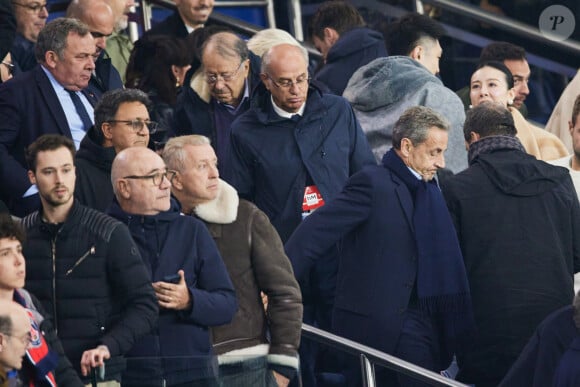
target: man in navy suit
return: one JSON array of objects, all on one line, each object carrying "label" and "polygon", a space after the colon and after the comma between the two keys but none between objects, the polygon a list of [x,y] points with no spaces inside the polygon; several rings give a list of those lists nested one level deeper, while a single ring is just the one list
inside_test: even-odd
[{"label": "man in navy suit", "polygon": [[178,38],[186,38],[188,34],[199,28],[204,27],[214,7],[214,0],[175,0],[176,12],[151,28],[146,34],[149,35],[169,35]]},{"label": "man in navy suit", "polygon": [[[461,253],[452,221],[438,186],[434,179],[437,170],[444,167],[444,153],[447,148],[449,122],[430,108],[418,106],[406,110],[393,127],[393,148],[384,155],[381,165],[367,166],[350,178],[339,195],[305,219],[289,239],[285,246],[299,281],[304,281],[310,265],[334,244],[342,240],[336,295],[332,319],[332,329],[334,333],[393,355],[433,371],[443,370],[449,365],[455,341],[471,329],[473,323],[469,290]],[[426,384],[401,375],[394,375],[384,369],[376,369],[377,385],[399,386],[423,386]],[[361,385],[360,366],[358,360],[346,367],[347,386]]]},{"label": "man in navy suit", "polygon": [[86,25],[74,19],[59,18],[52,21],[40,32],[36,47],[36,58],[39,63],[33,70],[18,76],[0,86],[0,195],[14,215],[22,216],[38,208],[40,203],[36,189],[28,179],[25,158],[25,148],[43,134],[60,134],[73,139],[77,148],[87,129],[92,123],[94,101],[91,95],[82,93],[88,84],[95,66],[94,62],[95,42]]}]

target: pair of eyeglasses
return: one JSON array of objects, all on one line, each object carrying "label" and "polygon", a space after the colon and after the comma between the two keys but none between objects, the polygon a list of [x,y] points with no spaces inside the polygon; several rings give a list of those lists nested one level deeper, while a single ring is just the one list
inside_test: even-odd
[{"label": "pair of eyeglasses", "polygon": [[6,336],[17,339],[18,340],[24,345],[27,347],[31,343],[32,339],[31,333],[29,332],[27,332],[27,333],[21,336],[17,336],[8,334],[6,334]]},{"label": "pair of eyeglasses", "polygon": [[245,61],[242,61],[236,70],[230,73],[214,74],[210,74],[206,73],[205,76],[205,82],[211,85],[217,83],[220,78],[222,79],[224,83],[230,82],[231,81],[236,78]]},{"label": "pair of eyeglasses", "polygon": [[106,122],[111,123],[123,123],[131,127],[134,132],[138,133],[142,131],[145,125],[146,125],[150,134],[157,133],[160,129],[160,125],[156,122],[148,120],[140,120],[137,119],[133,120],[110,120]]},{"label": "pair of eyeglasses", "polygon": [[11,3],[20,6],[26,8],[32,12],[35,13],[39,13],[42,9],[46,9],[48,12],[47,7],[47,3],[42,4],[38,3],[24,4],[16,2]]},{"label": "pair of eyeglasses", "polygon": [[15,74],[14,73],[14,71],[15,65],[9,62],[2,61],[1,64],[6,66],[8,70],[8,74],[11,75]]},{"label": "pair of eyeglasses", "polygon": [[266,77],[270,79],[272,82],[277,88],[288,89],[292,88],[294,85],[300,88],[301,88],[308,85],[311,79],[310,77],[299,78],[293,81],[291,80],[285,79],[277,81],[272,78],[269,74],[265,73]]},{"label": "pair of eyeglasses", "polygon": [[143,176],[135,175],[125,176],[124,179],[151,179],[154,185],[155,186],[159,187],[163,181],[163,178],[167,178],[170,183],[171,183],[178,171],[172,170],[165,170],[165,171]]}]

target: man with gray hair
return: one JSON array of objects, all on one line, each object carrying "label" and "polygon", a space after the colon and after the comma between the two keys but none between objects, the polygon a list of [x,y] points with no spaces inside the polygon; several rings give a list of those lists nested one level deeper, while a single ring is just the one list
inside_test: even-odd
[{"label": "man with gray hair", "polygon": [[259,58],[250,52],[245,41],[231,32],[218,32],[207,38],[202,47],[202,66],[195,72],[191,78],[186,77],[184,91],[178,98],[174,115],[175,123],[174,127],[177,135],[200,134],[210,138],[220,161],[220,174],[226,181],[230,181],[230,128],[233,121],[250,108],[250,93],[259,82]]},{"label": "man with gray hair", "polygon": [[[383,156],[382,165],[366,167],[349,179],[341,193],[306,219],[295,231],[285,246],[298,280],[303,283],[313,262],[321,258],[327,249],[342,239],[335,304],[332,319],[332,332],[436,372],[447,368],[451,360],[454,342],[473,327],[468,283],[456,234],[444,201],[434,177],[437,171],[445,166],[444,153],[447,149],[449,122],[430,108],[417,106],[406,110],[395,124],[393,131],[393,148]],[[398,386],[422,386],[426,385],[403,375],[393,375],[390,371],[376,369],[377,385]],[[361,381],[359,360],[353,358],[346,370],[347,386],[359,386]]]},{"label": "man with gray hair", "polygon": [[9,83],[3,84],[0,90],[0,179],[3,183],[0,189],[0,195],[10,208],[12,215],[23,216],[38,208],[40,203],[36,187],[31,184],[27,176],[24,149],[43,134],[60,134],[74,140],[77,149],[86,132],[92,125],[93,105],[96,101],[94,95],[85,92],[95,66],[93,56],[95,52],[95,43],[86,25],[74,19],[59,18],[48,23],[38,36],[35,54],[39,65],[29,72],[17,76]]},{"label": "man with gray hair", "polygon": [[26,351],[30,345],[31,339],[31,321],[29,315],[23,307],[15,302],[6,300],[0,300],[0,385],[5,386],[11,386],[12,384],[8,375],[13,371],[21,369]]},{"label": "man with gray hair", "polygon": [[580,271],[580,206],[570,175],[566,169],[550,165],[527,154],[517,137],[512,114],[504,107],[492,102],[485,102],[468,111],[464,129],[465,140],[469,145],[469,169],[444,181],[443,190],[459,238],[471,289],[477,333],[470,341],[469,345],[458,349],[459,381],[480,386],[497,386],[516,359],[540,322],[552,312],[571,303],[574,295],[573,274]]},{"label": "man with gray hair", "polygon": [[75,158],[77,181],[75,192],[75,198],[85,205],[104,212],[113,201],[114,196],[111,181],[111,167],[116,154],[129,147],[147,147],[150,141],[150,135],[157,132],[159,127],[158,123],[151,121],[148,112],[151,102],[146,93],[137,89],[117,89],[105,93],[95,108],[95,126],[90,129],[82,141]]}]

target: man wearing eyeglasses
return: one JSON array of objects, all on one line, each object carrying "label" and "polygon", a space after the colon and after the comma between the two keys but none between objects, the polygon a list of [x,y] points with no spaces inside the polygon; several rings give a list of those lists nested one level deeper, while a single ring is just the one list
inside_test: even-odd
[{"label": "man wearing eyeglasses", "polygon": [[250,95],[254,87],[260,83],[259,74],[259,58],[248,50],[246,42],[231,32],[219,32],[209,37],[202,47],[202,66],[190,79],[186,79],[184,85],[189,85],[178,98],[174,115],[175,122],[174,127],[177,135],[199,134],[210,138],[213,146],[220,161],[219,169],[220,175],[225,181],[231,181],[231,171],[230,130],[232,122],[250,108]]},{"label": "man wearing eyeglasses", "polygon": [[147,94],[140,90],[134,89],[117,89],[105,93],[95,108],[95,126],[90,129],[82,141],[79,150],[76,155],[76,170],[77,180],[75,190],[75,196],[82,204],[100,211],[105,211],[111,204],[114,197],[113,188],[111,184],[111,167],[116,154],[129,147],[147,147],[150,141],[150,135],[158,131],[159,125],[149,119],[148,108],[151,104]]},{"label": "man wearing eyeglasses", "polygon": [[106,382],[106,387],[118,386],[125,366],[124,356],[139,339],[153,329],[157,321],[158,308],[148,272],[139,252],[126,226],[104,214],[84,206],[73,199],[75,185],[74,146],[72,140],[60,135],[51,134],[42,136],[30,145],[27,151],[27,161],[30,166],[28,174],[31,182],[37,186],[41,197],[42,209],[31,214],[23,219],[22,223],[27,233],[27,239],[23,247],[23,254],[27,257],[26,289],[38,297],[44,308],[50,312],[67,356],[84,383],[88,385],[91,368],[100,368],[99,381]]},{"label": "man wearing eyeglasses", "polygon": [[115,17],[111,8],[107,3],[102,0],[72,0],[67,9],[67,17],[75,18],[86,24],[89,28],[95,43],[95,68],[93,72],[89,83],[88,90],[98,98],[106,91],[116,89],[123,88],[123,83],[120,75],[116,68],[112,65],[111,60],[105,50],[107,38],[113,34],[115,23]]},{"label": "man wearing eyeglasses", "polygon": [[[241,197],[251,201],[267,214],[284,243],[304,218],[338,194],[349,177],[366,165],[376,164],[371,150],[350,105],[342,97],[323,93],[315,84],[311,84],[308,72],[308,54],[304,48],[288,44],[280,44],[269,49],[262,57],[261,74],[262,85],[258,86],[252,97],[252,107],[232,124],[231,148],[233,183]],[[312,273],[313,283],[302,287],[304,306],[304,322],[311,323],[316,321],[322,329],[330,329],[330,314],[333,302],[337,265],[331,258],[336,251],[329,251],[329,259],[320,261]],[[305,355],[303,342],[300,347],[303,360],[303,376],[305,385],[313,385],[312,376],[305,373],[305,367],[312,366],[313,361]]]},{"label": "man wearing eyeglasses", "polygon": [[37,63],[34,52],[34,46],[40,32],[45,26],[49,15],[46,0],[12,0],[12,5],[17,24],[17,33],[11,51],[14,62],[18,64],[20,71],[28,71],[35,67]]},{"label": "man wearing eyeglasses", "polygon": [[0,385],[4,386],[8,386],[11,379],[17,379],[17,370],[22,369],[23,361],[29,343],[18,339],[30,334],[31,326],[30,319],[24,308],[10,300],[0,300]]},{"label": "man wearing eyeglasses", "polygon": [[[24,289],[26,263],[22,251],[22,245],[25,236],[23,231],[8,214],[1,214],[0,219],[0,311],[8,314],[11,309],[23,310],[26,319],[14,321],[10,328],[0,316],[0,365],[5,366],[7,371],[18,370],[17,376],[26,386],[46,386],[58,384],[59,386],[80,387],[84,386],[63,351],[62,346],[50,319],[46,318],[47,314],[41,304],[34,296]],[[23,348],[27,353],[22,361]],[[39,367],[38,364],[50,364],[45,367]]]},{"label": "man wearing eyeglasses", "polygon": [[181,214],[175,202],[171,200],[171,182],[177,173],[167,169],[161,157],[151,150],[140,147],[131,147],[120,152],[113,161],[112,178],[116,199],[108,212],[127,225],[150,271],[160,310],[159,322],[154,332],[138,341],[128,356],[137,358],[129,360],[127,371],[123,377],[123,387],[190,387],[215,386],[213,379],[217,371],[217,363],[213,357],[209,327],[226,324],[232,320],[238,305],[234,289],[225,266],[210,233],[200,221],[192,217]]}]

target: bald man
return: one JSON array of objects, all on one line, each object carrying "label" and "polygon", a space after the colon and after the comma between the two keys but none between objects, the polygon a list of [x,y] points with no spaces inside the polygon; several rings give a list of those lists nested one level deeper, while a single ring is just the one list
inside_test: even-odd
[{"label": "bald man", "polygon": [[[349,103],[344,98],[330,94],[324,94],[316,85],[311,83],[308,71],[308,55],[304,47],[288,44],[272,46],[262,57],[260,78],[262,82],[253,92],[251,109],[232,123],[231,136],[233,184],[241,197],[252,202],[268,216],[284,243],[305,217],[338,194],[350,176],[366,165],[374,165],[375,161],[366,139]],[[337,265],[333,259],[318,261],[311,276],[317,279],[307,288],[301,283],[304,303],[304,322],[311,323],[317,322],[322,329],[330,329],[330,314],[334,300]],[[305,346],[301,345],[301,358],[305,360],[304,350]],[[303,379],[310,378],[303,372]],[[329,258],[335,253],[330,251]],[[324,317],[315,319],[315,315]]]},{"label": "bald man", "polygon": [[112,8],[103,0],[74,0],[68,5],[66,16],[71,18],[75,18],[81,21],[87,25],[94,39],[96,48],[95,55],[95,69],[91,77],[88,89],[98,98],[106,91],[114,89],[122,88],[123,84],[118,70],[113,66],[109,57],[106,51],[107,38],[113,33],[116,21]]},{"label": "bald man", "polygon": [[0,383],[3,383],[7,378],[6,374],[10,371],[14,370],[18,370],[22,367],[23,359],[31,339],[30,334],[31,328],[30,319],[27,313],[23,307],[12,301],[6,300],[0,300]]},{"label": "bald man", "polygon": [[[160,156],[147,148],[131,147],[119,152],[113,161],[111,178],[116,199],[109,211],[111,215],[127,225],[151,274],[154,288],[160,309],[159,322],[156,330],[138,342],[128,356],[142,359],[130,359],[127,371],[123,377],[123,386],[201,386],[214,385],[207,381],[216,377],[217,366],[213,355],[208,327],[226,324],[231,321],[237,309],[235,292],[221,257],[213,240],[203,223],[194,217],[182,216],[170,196],[171,181],[175,175],[175,171],[169,171]],[[157,358],[171,358],[171,361],[160,362],[141,358],[146,356]]]}]

